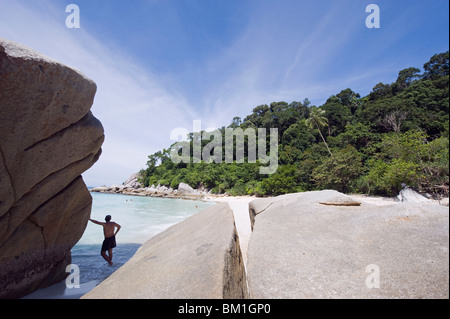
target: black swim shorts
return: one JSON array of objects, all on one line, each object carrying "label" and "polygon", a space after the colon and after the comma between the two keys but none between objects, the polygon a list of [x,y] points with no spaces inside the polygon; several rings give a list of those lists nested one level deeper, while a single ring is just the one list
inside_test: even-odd
[{"label": "black swim shorts", "polygon": [[116,247],[116,241],[115,236],[111,236],[113,237],[106,238],[103,242],[101,250],[103,251],[107,251],[108,250]]}]

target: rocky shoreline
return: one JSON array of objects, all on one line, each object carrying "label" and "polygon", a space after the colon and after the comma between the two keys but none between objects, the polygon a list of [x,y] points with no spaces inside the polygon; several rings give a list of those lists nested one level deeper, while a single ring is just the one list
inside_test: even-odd
[{"label": "rocky shoreline", "polygon": [[142,185],[139,181],[139,172],[132,175],[124,182],[120,185],[102,186],[90,189],[91,192],[98,193],[121,194],[125,195],[150,197],[165,198],[178,199],[197,200],[208,201],[220,198],[226,198],[230,196],[227,194],[214,194],[210,191],[204,188],[202,189],[194,189],[186,183],[180,183],[177,189],[170,188],[165,186],[157,185],[158,186],[153,185],[149,187],[142,187]]},{"label": "rocky shoreline", "polygon": [[[208,201],[223,198],[234,197],[227,194],[214,194],[205,189],[194,189],[190,186],[184,183],[179,184],[178,189],[174,189],[159,185],[148,187],[141,187],[141,184],[135,178],[130,183],[130,179],[121,185],[103,186],[90,189],[91,192],[101,193],[118,194],[138,196],[178,199],[197,200]],[[353,194],[351,195],[368,199],[372,199],[372,201],[383,202],[386,204],[391,204],[395,202],[430,203],[435,203],[444,206],[449,206],[449,197],[438,199],[438,200],[426,197],[407,187],[401,191],[397,197],[389,198],[357,194]],[[245,196],[237,196],[241,198]],[[255,199],[258,198],[251,196]]]},{"label": "rocky shoreline", "polygon": [[178,189],[174,189],[163,186],[154,186],[142,188],[143,187],[132,187],[128,185],[113,185],[109,187],[105,186],[97,187],[90,189],[91,192],[100,193],[121,194],[125,195],[138,196],[154,197],[161,198],[184,199],[193,200],[209,200],[222,197],[227,197],[227,195],[217,195],[212,193],[205,190],[197,190],[184,183],[180,183]]}]

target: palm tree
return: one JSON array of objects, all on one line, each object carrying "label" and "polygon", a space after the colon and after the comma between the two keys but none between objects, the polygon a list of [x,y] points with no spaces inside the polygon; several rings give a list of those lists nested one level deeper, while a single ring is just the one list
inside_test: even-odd
[{"label": "palm tree", "polygon": [[311,107],[310,113],[310,117],[306,120],[306,122],[311,129],[317,128],[322,139],[325,144],[326,148],[332,157],[332,152],[331,152],[325,139],[321,132],[321,128],[329,126],[328,125],[328,119],[322,115],[326,112],[316,107]]}]

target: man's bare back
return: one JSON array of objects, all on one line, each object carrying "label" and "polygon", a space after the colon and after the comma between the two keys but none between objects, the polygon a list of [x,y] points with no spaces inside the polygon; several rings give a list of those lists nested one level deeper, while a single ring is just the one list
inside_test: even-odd
[{"label": "man's bare back", "polygon": [[116,235],[115,230],[116,226],[119,230],[121,226],[114,222],[105,222],[107,223],[102,223],[104,234],[105,238],[108,238]]}]

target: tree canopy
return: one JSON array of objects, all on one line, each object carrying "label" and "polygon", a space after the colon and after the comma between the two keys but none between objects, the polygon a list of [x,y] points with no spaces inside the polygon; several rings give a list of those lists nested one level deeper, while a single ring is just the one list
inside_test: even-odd
[{"label": "tree canopy", "polygon": [[[158,184],[176,188],[181,181],[195,188],[205,187],[215,193],[226,193],[234,195],[276,195],[295,192],[324,189],[334,189],[344,192],[357,192],[392,196],[398,193],[404,184],[432,195],[448,195],[449,181],[449,51],[432,56],[423,66],[423,74],[416,66],[400,70],[396,82],[389,84],[377,83],[365,98],[348,88],[330,96],[324,104],[318,107],[311,104],[308,99],[289,103],[282,101],[257,106],[246,118],[233,117],[228,129],[278,128],[279,166],[275,174],[261,175],[259,169],[261,162],[248,162],[248,136],[245,140],[245,163],[204,163],[175,163],[170,160],[172,146],[149,156],[147,167],[141,171],[141,182],[146,186]],[[199,132],[193,132],[189,135],[191,154],[194,141],[199,136]],[[206,139],[200,144],[203,150],[211,140]],[[225,127],[218,129],[224,135]],[[235,143],[234,148],[243,146]],[[270,140],[267,135],[266,147]]]}]

